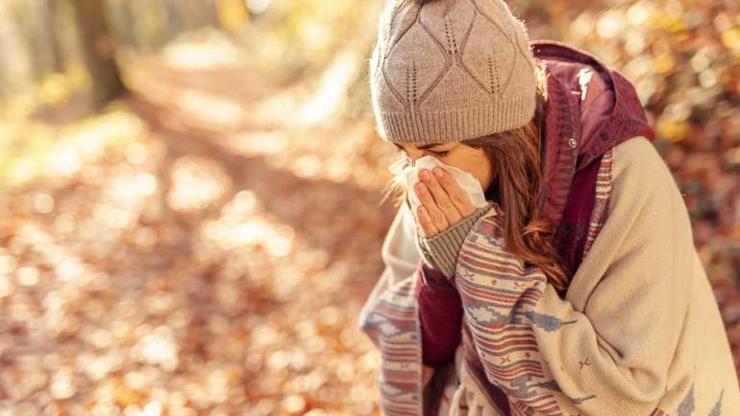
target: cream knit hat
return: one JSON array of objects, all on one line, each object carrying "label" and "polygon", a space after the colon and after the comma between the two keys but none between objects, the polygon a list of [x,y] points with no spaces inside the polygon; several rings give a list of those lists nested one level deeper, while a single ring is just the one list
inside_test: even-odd
[{"label": "cream knit hat", "polygon": [[388,0],[380,21],[378,35],[370,65],[371,95],[379,134],[385,140],[401,143],[439,143],[471,139],[520,127],[528,123],[534,115],[536,103],[536,88],[533,57],[525,25],[514,16],[502,0]]}]

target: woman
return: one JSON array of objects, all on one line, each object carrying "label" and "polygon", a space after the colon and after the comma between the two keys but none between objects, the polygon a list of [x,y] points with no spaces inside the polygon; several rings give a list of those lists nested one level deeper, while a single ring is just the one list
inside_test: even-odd
[{"label": "woman", "polygon": [[357,321],[381,351],[379,379],[383,415],[407,415],[731,415],[740,409],[740,396],[729,345],[714,297],[694,247],[688,214],[674,179],[650,141],[654,136],[630,82],[585,52],[555,41],[528,41],[526,29],[501,0],[388,1],[370,67],[372,99],[380,137],[395,144],[410,165],[426,154],[477,177],[490,204],[475,210],[447,171],[421,173],[414,190],[422,204],[416,213],[403,203],[393,221],[381,251],[386,267]]}]

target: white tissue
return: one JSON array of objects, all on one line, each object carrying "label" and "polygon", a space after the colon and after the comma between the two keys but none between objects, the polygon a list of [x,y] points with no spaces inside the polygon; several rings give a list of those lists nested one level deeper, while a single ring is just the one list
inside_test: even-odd
[{"label": "white tissue", "polygon": [[388,169],[395,175],[397,180],[406,185],[407,193],[411,207],[412,213],[416,216],[417,209],[421,204],[413,188],[416,182],[420,181],[418,174],[421,169],[425,168],[430,170],[437,166],[443,167],[447,172],[451,174],[463,191],[468,195],[473,206],[477,208],[486,206],[488,202],[477,178],[465,171],[443,163],[436,158],[431,156],[423,156],[415,161],[414,165],[403,167],[405,161],[401,160],[397,161],[390,165]]}]

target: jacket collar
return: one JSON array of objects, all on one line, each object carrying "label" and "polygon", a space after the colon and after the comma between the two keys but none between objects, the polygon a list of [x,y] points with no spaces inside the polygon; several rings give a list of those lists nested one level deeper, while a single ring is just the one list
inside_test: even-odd
[{"label": "jacket collar", "polygon": [[530,41],[535,58],[545,66],[547,98],[545,102],[541,149],[542,153],[543,193],[541,202],[542,214],[556,225],[560,222],[574,176],[612,147],[635,136],[644,136],[650,140],[655,138],[654,132],[647,122],[646,116],[633,85],[616,70],[605,65],[589,53],[558,41],[548,40]]}]

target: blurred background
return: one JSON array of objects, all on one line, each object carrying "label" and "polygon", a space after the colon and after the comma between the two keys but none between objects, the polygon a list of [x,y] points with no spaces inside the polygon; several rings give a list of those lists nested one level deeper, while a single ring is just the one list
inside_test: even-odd
[{"label": "blurred background", "polygon": [[[375,136],[366,71],[382,0],[0,0],[0,415],[377,415],[377,350],[355,325],[359,310],[382,271],[380,246],[395,211],[389,202],[379,204],[395,149]],[[686,196],[695,242],[713,286],[736,358],[740,365],[740,116],[738,107],[740,32],[737,1],[663,0],[527,0],[507,2],[526,22],[532,39],[557,39],[591,52],[633,81],[659,138],[654,142]]]}]

